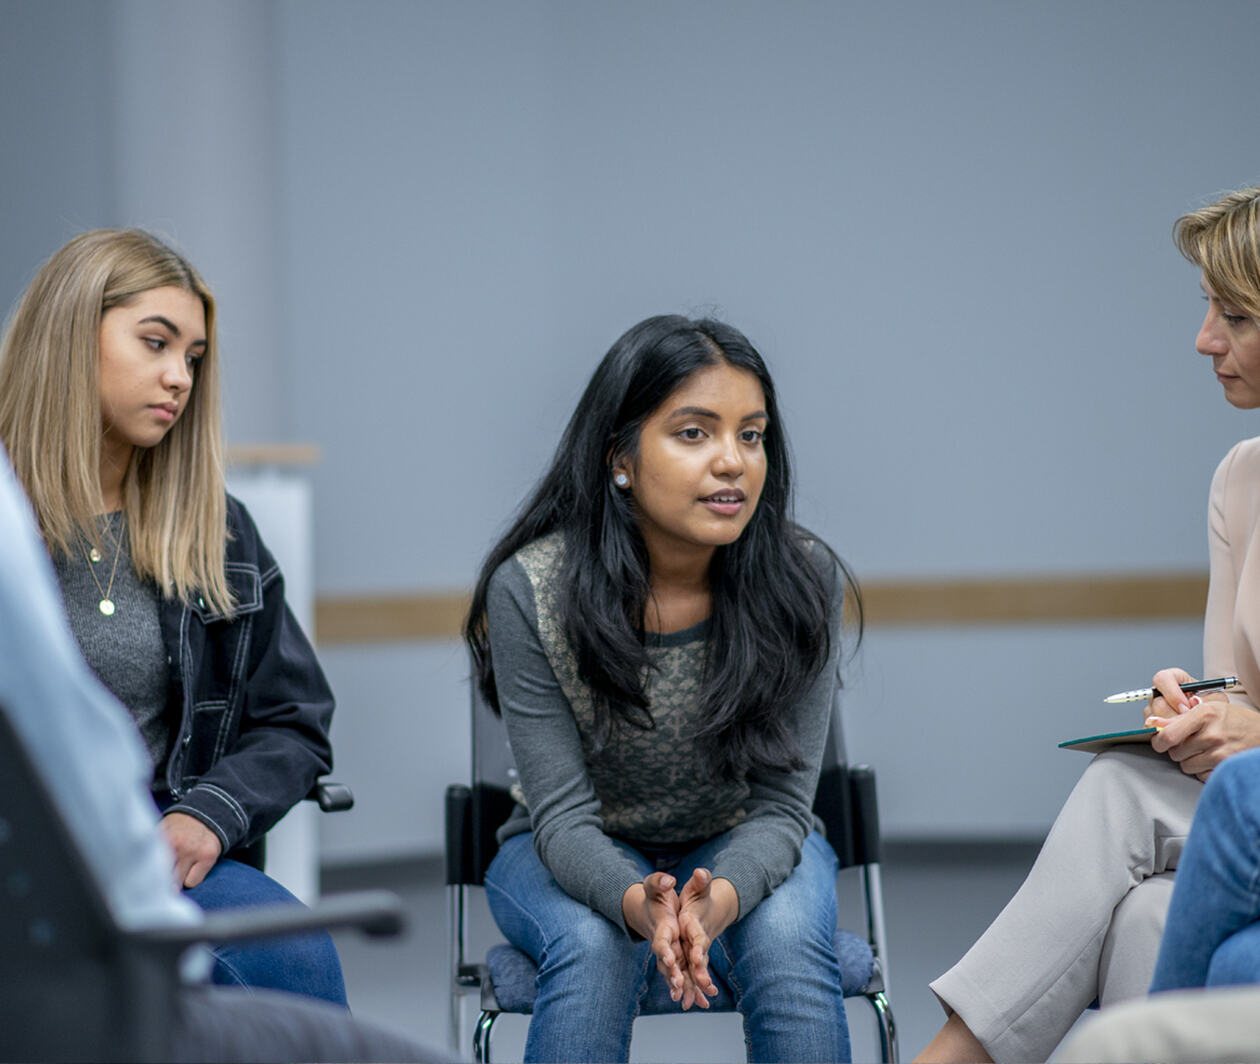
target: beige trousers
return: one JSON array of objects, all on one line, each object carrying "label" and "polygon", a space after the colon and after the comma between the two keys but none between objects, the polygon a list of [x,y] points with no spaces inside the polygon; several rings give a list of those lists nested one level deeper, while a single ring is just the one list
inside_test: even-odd
[{"label": "beige trousers", "polygon": [[996,1062],[1046,1061],[1072,1025],[1096,998],[1105,1005],[1146,994],[1152,976],[1176,866],[1203,785],[1145,745],[1133,745],[1102,753],[1089,764],[1059,814],[1026,881],[997,918],[959,963],[930,985],[947,1010],[959,1014]]}]

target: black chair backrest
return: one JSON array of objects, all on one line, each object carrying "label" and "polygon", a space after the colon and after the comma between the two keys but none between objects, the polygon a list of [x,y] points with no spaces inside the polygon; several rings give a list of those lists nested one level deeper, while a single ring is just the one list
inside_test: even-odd
[{"label": "black chair backrest", "polygon": [[170,1016],[174,998],[174,971],[163,981],[136,978],[140,963],[119,932],[105,900],[4,709],[0,710],[0,1060],[135,1060],[160,1058],[167,1050],[165,1018]]},{"label": "black chair backrest", "polygon": [[451,785],[446,791],[446,884],[482,885],[486,871],[498,848],[496,831],[509,817],[515,802],[510,791],[518,779],[504,724],[485,701],[478,686],[474,668],[470,682],[471,786]]},{"label": "black chair backrest", "polygon": [[834,688],[828,732],[813,809],[823,824],[827,838],[837,854],[841,869],[879,861],[879,833],[874,774],[868,766],[852,766],[848,764],[844,739],[840,682],[838,676]]}]

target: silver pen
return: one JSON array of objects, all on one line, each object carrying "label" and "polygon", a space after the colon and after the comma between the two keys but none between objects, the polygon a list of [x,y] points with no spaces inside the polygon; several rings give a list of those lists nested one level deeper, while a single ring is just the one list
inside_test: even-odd
[{"label": "silver pen", "polygon": [[[1227,690],[1242,687],[1236,676],[1229,676],[1220,678],[1197,681],[1181,685],[1181,690],[1188,694],[1214,690]],[[1119,703],[1151,700],[1161,694],[1156,688],[1142,688],[1110,695],[1103,700],[1107,703]]]}]

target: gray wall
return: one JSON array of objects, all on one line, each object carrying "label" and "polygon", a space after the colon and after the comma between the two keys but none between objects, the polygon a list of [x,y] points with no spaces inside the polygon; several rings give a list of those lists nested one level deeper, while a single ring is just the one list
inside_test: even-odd
[{"label": "gray wall", "polygon": [[[315,475],[317,586],[322,594],[464,588],[485,548],[542,466],[593,364],[622,329],[651,312],[713,310],[749,332],[775,370],[798,462],[800,515],[869,578],[1177,569],[1205,566],[1204,499],[1214,462],[1257,422],[1228,408],[1192,342],[1201,311],[1195,275],[1170,246],[1171,220],[1220,190],[1260,180],[1260,155],[1238,102],[1256,98],[1254,43],[1260,11],[1252,2],[968,3],[464,3],[304,0],[172,5],[135,0],[39,4],[0,0],[0,110],[11,147],[5,151],[0,301],[13,299],[37,262],[80,227],[148,223],[178,240],[221,293],[232,440],[316,441],[324,451]],[[872,631],[851,673],[850,747],[879,766],[886,825],[895,835],[1032,834],[1043,831],[1085,758],[1053,749],[1058,738],[1129,722],[1096,700],[1173,662],[1199,667],[1197,625]],[[437,847],[440,791],[466,756],[462,653],[453,643],[421,647],[329,648],[325,658],[342,700],[336,732],[342,772],[360,791],[361,810],[326,828],[333,858]]]}]

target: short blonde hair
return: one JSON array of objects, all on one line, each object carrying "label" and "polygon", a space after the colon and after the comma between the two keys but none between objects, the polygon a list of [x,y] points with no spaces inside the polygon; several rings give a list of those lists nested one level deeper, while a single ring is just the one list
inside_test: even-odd
[{"label": "short blonde hair", "polygon": [[1173,228],[1174,240],[1184,256],[1202,269],[1206,282],[1217,296],[1260,321],[1260,186],[1232,192],[1204,208],[1188,213],[1177,220]]},{"label": "short blonde hair", "polygon": [[136,571],[155,582],[165,597],[188,600],[198,594],[230,616],[234,602],[225,575],[226,508],[214,299],[206,283],[185,259],[151,234],[137,229],[101,229],[82,234],[57,251],[38,272],[13,312],[0,345],[0,436],[33,507],[49,550],[69,555],[85,540],[99,546],[101,415],[99,376],[99,335],[103,313],[153,288],[174,286],[196,295],[204,306],[207,344],[183,415],[157,446],[134,452],[123,482],[123,496]]}]

